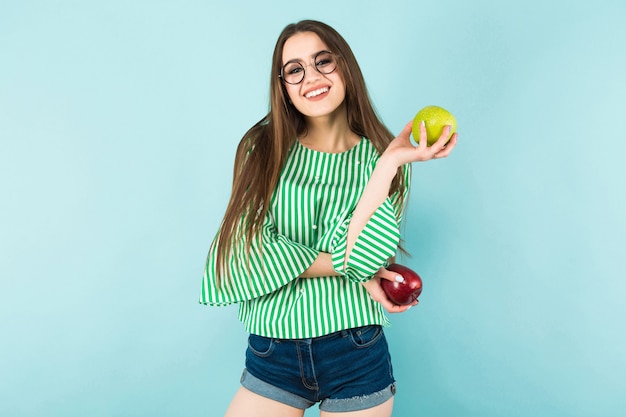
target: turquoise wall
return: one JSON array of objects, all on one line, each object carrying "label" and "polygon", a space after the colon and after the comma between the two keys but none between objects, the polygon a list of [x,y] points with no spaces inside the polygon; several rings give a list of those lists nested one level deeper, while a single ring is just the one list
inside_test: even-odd
[{"label": "turquoise wall", "polygon": [[318,18],[338,28],[354,49],[382,118],[395,133],[423,106],[436,103],[453,111],[459,123],[459,146],[448,160],[415,165],[404,243],[413,256],[401,260],[422,274],[426,286],[419,307],[393,318],[388,334],[399,387],[394,416],[622,416],[626,407],[626,358],[624,254],[626,249],[625,186],[626,4],[622,1],[569,2],[419,1],[216,2],[204,1],[5,1],[0,4],[0,195],[0,416],[221,416],[238,386],[246,339],[234,307],[218,309],[197,304],[204,258],[227,203],[235,148],[242,134],[267,111],[270,56],[278,34],[286,24],[303,18]]}]

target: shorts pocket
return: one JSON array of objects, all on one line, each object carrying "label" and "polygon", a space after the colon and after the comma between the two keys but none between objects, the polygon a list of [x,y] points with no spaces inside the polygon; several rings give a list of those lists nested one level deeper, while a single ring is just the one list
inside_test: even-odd
[{"label": "shorts pocket", "polygon": [[353,345],[357,348],[366,348],[373,345],[380,340],[383,336],[383,331],[381,326],[377,325],[372,325],[351,329],[349,330],[350,338]]},{"label": "shorts pocket", "polygon": [[274,349],[275,343],[274,339],[260,336],[252,334],[249,335],[248,342],[248,347],[251,352],[255,355],[259,357],[267,357],[272,354]]}]

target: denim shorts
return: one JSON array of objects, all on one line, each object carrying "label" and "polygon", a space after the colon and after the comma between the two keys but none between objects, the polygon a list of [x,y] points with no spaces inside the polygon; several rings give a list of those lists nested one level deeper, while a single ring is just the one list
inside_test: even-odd
[{"label": "denim shorts", "polygon": [[344,412],[362,410],[382,404],[395,395],[395,382],[387,342],[381,326],[374,325],[345,330],[317,338],[301,339],[279,339],[263,337],[251,334],[248,340],[248,348],[246,352],[246,366],[241,379],[241,384],[250,391],[282,403],[301,409],[306,409],[319,402],[319,409],[330,412]]}]

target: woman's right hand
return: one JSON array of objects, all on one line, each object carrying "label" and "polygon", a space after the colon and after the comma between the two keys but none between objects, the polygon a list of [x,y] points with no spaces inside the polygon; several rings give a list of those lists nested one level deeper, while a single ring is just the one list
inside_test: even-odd
[{"label": "woman's right hand", "polygon": [[406,311],[413,306],[418,304],[418,299],[409,305],[400,306],[395,304],[390,301],[381,286],[381,280],[386,279],[391,281],[395,281],[402,278],[397,273],[381,267],[372,279],[362,284],[368,292],[371,298],[382,305],[388,313],[401,313]]}]

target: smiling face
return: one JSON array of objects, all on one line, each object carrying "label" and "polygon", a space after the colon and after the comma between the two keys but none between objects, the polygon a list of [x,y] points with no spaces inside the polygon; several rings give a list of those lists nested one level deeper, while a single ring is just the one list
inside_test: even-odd
[{"label": "smiling face", "polygon": [[290,37],[284,44],[282,56],[282,63],[288,67],[293,63],[300,63],[305,69],[304,80],[296,85],[284,83],[289,98],[298,111],[308,118],[328,116],[344,108],[344,102],[346,89],[339,68],[328,74],[322,74],[315,67],[315,60],[320,61],[320,52],[329,50],[328,46],[314,32],[300,32]]}]

